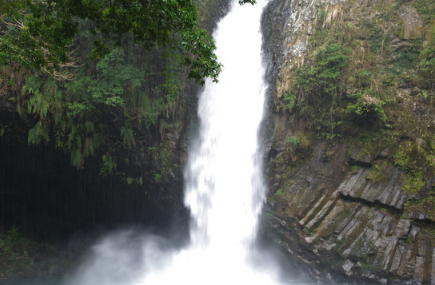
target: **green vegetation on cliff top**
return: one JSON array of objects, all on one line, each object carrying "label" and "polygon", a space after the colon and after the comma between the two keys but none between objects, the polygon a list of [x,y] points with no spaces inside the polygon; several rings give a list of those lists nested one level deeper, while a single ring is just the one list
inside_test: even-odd
[{"label": "green vegetation on cliff top", "polygon": [[[165,132],[178,131],[178,121],[183,115],[180,99],[190,84],[189,79],[195,79],[197,83],[203,84],[206,76],[216,81],[221,67],[214,53],[215,48],[214,39],[203,29],[199,28],[197,5],[201,5],[201,12],[205,13],[211,1],[174,0],[170,1],[104,0],[80,1],[59,0],[41,1],[20,0],[0,2],[0,63],[3,67],[0,71],[0,98],[3,105],[12,106],[28,126],[28,144],[50,143],[70,154],[72,166],[83,168],[86,157],[98,155],[102,160],[101,175],[114,174],[120,164],[128,164],[128,149],[139,147],[146,153],[148,146],[141,146],[148,136],[157,130],[163,140]],[[13,122],[0,122],[0,135],[13,135],[15,127]],[[161,153],[171,152],[166,142],[159,146]],[[141,182],[141,177],[127,177],[127,182]],[[158,175],[173,172],[165,167],[155,178],[160,180]],[[254,0],[242,0],[240,4],[248,3],[255,4]]]}]

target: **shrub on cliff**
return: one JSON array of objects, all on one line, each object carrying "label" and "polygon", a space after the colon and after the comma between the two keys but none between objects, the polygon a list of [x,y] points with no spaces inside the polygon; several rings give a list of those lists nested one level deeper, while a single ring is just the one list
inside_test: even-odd
[{"label": "shrub on cliff", "polygon": [[433,85],[435,82],[434,78],[435,76],[435,24],[431,29],[428,42],[425,48],[421,51],[420,58],[421,58],[419,66],[423,76],[428,79],[431,83],[431,89],[433,89]]},{"label": "shrub on cliff", "polygon": [[334,122],[334,114],[339,109],[343,94],[343,87],[341,81],[343,69],[346,65],[349,52],[349,49],[340,42],[333,39],[327,39],[313,54],[308,60],[309,63],[297,69],[295,75],[291,91],[285,94],[284,99],[287,104],[287,109],[291,111],[296,111],[301,116],[311,117],[316,129],[329,128],[333,134]]}]

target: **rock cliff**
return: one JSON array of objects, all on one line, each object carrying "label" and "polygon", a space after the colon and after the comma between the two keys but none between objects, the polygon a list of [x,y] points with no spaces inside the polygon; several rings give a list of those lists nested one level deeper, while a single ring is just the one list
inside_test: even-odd
[{"label": "rock cliff", "polygon": [[434,32],[434,1],[318,0],[271,0],[263,16],[264,49],[268,68],[268,79],[270,83],[266,137],[266,161],[270,195],[265,215],[266,229],[264,234],[275,242],[292,258],[309,267],[315,279],[389,283],[409,281],[416,283],[435,283],[435,214],[434,129],[435,125],[433,91],[434,79],[431,67]]}]

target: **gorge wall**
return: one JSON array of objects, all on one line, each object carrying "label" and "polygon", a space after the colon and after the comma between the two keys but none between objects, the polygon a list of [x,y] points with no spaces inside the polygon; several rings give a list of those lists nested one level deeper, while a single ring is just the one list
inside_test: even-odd
[{"label": "gorge wall", "polygon": [[264,49],[268,65],[268,79],[271,84],[266,127],[266,159],[270,193],[264,220],[267,225],[263,234],[280,246],[287,255],[309,269],[314,278],[321,280],[393,283],[408,281],[415,283],[435,283],[435,159],[435,133],[433,53],[435,33],[433,1],[328,0],[324,1],[271,0],[263,16]]}]

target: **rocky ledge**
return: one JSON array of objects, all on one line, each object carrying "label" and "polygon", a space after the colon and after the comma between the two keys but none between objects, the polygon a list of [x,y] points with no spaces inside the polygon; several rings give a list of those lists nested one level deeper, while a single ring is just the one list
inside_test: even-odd
[{"label": "rocky ledge", "polygon": [[[330,279],[338,276],[366,282],[377,281],[384,283],[399,282],[410,280],[421,283],[435,283],[435,249],[432,245],[431,233],[423,230],[424,223],[432,223],[426,212],[418,213],[407,213],[402,210],[408,194],[402,191],[403,176],[400,170],[391,165],[385,170],[386,181],[376,182],[369,180],[371,167],[361,167],[353,172],[350,167],[343,168],[344,163],[353,161],[352,155],[348,156],[347,142],[332,147],[332,159],[325,161],[326,144],[318,144],[310,161],[298,170],[284,192],[270,199],[267,219],[269,226],[268,234],[294,258],[311,265],[311,271],[318,279]],[[433,179],[423,187],[422,192],[432,183]],[[332,270],[332,276],[328,273],[324,273],[325,269]],[[422,220],[421,226],[416,220]]]}]

